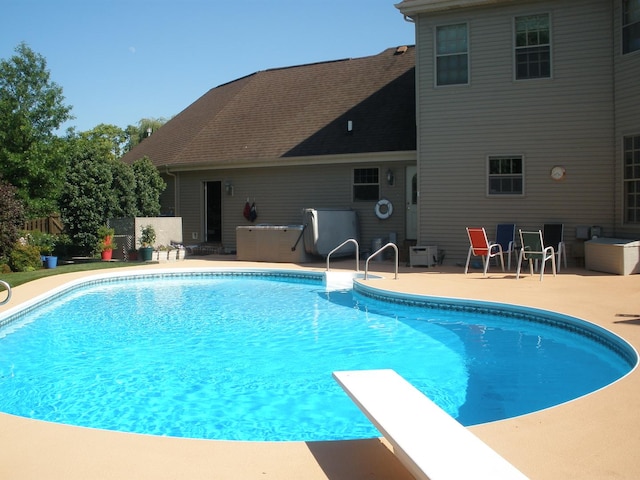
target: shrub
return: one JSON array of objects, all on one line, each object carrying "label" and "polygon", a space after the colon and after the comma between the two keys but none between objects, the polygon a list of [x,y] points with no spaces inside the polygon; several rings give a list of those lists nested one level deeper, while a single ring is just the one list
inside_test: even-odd
[{"label": "shrub", "polygon": [[9,259],[9,267],[15,272],[25,272],[37,270],[42,267],[42,261],[39,249],[37,246],[17,242],[10,254]]},{"label": "shrub", "polygon": [[29,245],[37,247],[41,255],[52,255],[53,252],[56,245],[57,236],[55,235],[38,231],[31,231],[27,232],[25,236]]},{"label": "shrub", "polygon": [[24,207],[17,195],[17,189],[13,186],[0,178],[0,259],[8,257],[20,235],[18,230],[23,228],[25,218]]}]

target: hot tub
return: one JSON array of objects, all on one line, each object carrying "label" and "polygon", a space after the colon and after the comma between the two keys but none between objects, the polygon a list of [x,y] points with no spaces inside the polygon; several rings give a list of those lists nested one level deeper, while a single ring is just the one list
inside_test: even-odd
[{"label": "hot tub", "polygon": [[253,226],[236,226],[236,247],[238,260],[251,261],[298,263],[306,262],[310,260],[306,252],[302,236],[304,229],[303,225],[276,226],[272,225],[257,225]]}]

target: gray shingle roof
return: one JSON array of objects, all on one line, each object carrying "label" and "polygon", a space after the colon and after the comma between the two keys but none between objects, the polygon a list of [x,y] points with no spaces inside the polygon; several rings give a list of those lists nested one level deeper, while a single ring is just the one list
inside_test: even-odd
[{"label": "gray shingle roof", "polygon": [[[124,156],[123,161],[131,162],[146,155],[158,166],[193,167],[197,166],[271,163],[285,157],[310,157],[323,155],[416,150],[415,113],[415,48],[389,48],[376,56],[317,63],[262,71],[213,88]],[[347,133],[347,123],[350,119],[354,131]],[[318,160],[309,158],[310,163]]]}]

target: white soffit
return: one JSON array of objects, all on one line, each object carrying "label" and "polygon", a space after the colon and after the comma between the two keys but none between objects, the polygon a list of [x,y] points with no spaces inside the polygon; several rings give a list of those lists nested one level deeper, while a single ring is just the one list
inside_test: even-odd
[{"label": "white soffit", "polygon": [[513,0],[406,0],[395,5],[404,15],[411,16],[416,14],[436,12],[457,9],[503,3],[508,3]]}]

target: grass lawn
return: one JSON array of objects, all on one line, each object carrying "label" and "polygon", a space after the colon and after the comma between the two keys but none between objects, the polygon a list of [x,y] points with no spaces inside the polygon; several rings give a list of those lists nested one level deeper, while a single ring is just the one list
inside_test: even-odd
[{"label": "grass lawn", "polygon": [[49,276],[72,272],[98,270],[120,267],[135,266],[139,266],[141,263],[133,262],[110,262],[97,261],[93,262],[88,262],[60,265],[52,269],[41,269],[29,272],[14,272],[6,274],[0,274],[0,279],[8,283],[13,287],[38,279]]}]

